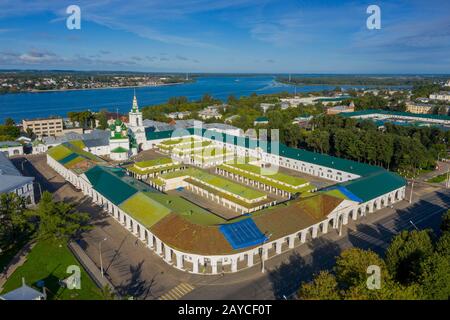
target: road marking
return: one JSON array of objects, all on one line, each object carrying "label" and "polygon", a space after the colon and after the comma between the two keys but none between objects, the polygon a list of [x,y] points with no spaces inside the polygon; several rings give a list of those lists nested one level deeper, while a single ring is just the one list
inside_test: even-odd
[{"label": "road marking", "polygon": [[158,298],[158,300],[177,300],[181,298],[190,292],[195,289],[195,287],[187,283],[180,283],[180,284],[173,288],[169,291],[163,295]]}]

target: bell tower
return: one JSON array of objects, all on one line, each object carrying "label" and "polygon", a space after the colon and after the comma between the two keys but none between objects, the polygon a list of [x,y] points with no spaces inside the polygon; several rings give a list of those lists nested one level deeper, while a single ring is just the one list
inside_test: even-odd
[{"label": "bell tower", "polygon": [[143,116],[139,109],[135,90],[132,103],[132,107],[129,113],[129,127],[132,132],[138,147],[138,149],[143,149],[146,142],[145,128],[143,124]]},{"label": "bell tower", "polygon": [[132,104],[132,108],[130,112],[129,113],[129,123],[130,127],[139,127],[143,125],[143,119],[142,114],[139,110],[137,99],[136,97],[136,93],[134,91],[134,95]]}]

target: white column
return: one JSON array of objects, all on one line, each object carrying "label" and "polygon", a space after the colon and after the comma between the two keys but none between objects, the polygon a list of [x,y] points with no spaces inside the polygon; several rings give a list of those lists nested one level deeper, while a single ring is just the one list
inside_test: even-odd
[{"label": "white column", "polygon": [[301,243],[305,243],[306,242],[306,238],[307,230],[303,231],[301,233],[301,240],[300,238]]},{"label": "white column", "polygon": [[295,242],[296,235],[295,237],[295,235],[291,235],[288,239],[289,239],[288,242],[289,248],[292,248],[290,249],[294,248]]},{"label": "white column", "polygon": [[165,253],[164,258],[167,262],[171,262],[172,258],[171,260],[171,250],[167,245],[163,246],[165,247]]},{"label": "white column", "polygon": [[231,258],[231,271],[233,272],[237,272],[237,260],[234,256],[234,258]]},{"label": "white column", "polygon": [[156,253],[160,255],[162,254],[162,242],[158,239],[156,239]]},{"label": "white column", "polygon": [[210,260],[212,272],[212,274],[217,274],[218,270],[217,269],[217,259],[215,258],[211,258]]},{"label": "white column", "polygon": [[314,225],[312,231],[312,237],[313,239],[317,237],[318,231],[318,225]]},{"label": "white column", "polygon": [[255,253],[251,252],[247,254],[247,266],[249,267],[253,266],[253,262],[254,264],[253,260],[254,254]]},{"label": "white column", "polygon": [[193,268],[192,272],[195,273],[199,273],[199,262],[198,257],[193,257],[192,260]]},{"label": "white column", "polygon": [[179,269],[183,269],[183,255],[178,253],[174,253],[176,254],[176,267]]},{"label": "white column", "polygon": [[281,254],[282,248],[282,241],[277,241],[275,245],[276,247],[276,252],[277,254]]}]

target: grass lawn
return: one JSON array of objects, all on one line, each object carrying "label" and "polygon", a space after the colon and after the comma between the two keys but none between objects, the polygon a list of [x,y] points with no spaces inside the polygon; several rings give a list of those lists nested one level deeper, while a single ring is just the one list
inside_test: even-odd
[{"label": "grass lawn", "polygon": [[170,195],[155,192],[146,194],[151,197],[165,206],[171,209],[175,213],[183,217],[193,223],[203,225],[212,225],[224,223],[227,221],[192,203],[178,196]]},{"label": "grass lawn", "polygon": [[139,192],[128,199],[123,203],[120,206],[121,209],[128,213],[134,218],[145,226],[145,227],[149,228],[165,216],[170,213],[170,209],[161,204],[149,197],[145,194]]},{"label": "grass lawn", "polygon": [[447,173],[443,174],[442,174],[432,178],[428,180],[427,181],[427,182],[434,183],[440,183],[446,181],[447,177]]},{"label": "grass lawn", "polygon": [[[262,175],[249,171],[242,168],[238,169],[240,164],[232,165],[219,165],[219,168],[232,173],[257,181],[276,188],[282,190],[295,194],[296,193],[301,193],[306,192],[315,188],[315,187],[309,184],[307,180],[301,178],[293,177],[288,176],[280,173],[276,175],[267,176]],[[306,186],[300,187],[296,187],[289,185],[282,184],[280,179],[277,175],[281,175],[288,178],[288,179],[283,178],[288,181],[292,181],[291,177],[297,181],[296,185],[308,184]],[[255,166],[251,166],[258,169],[260,169]]]},{"label": "grass lawn", "polygon": [[148,169],[146,168],[162,165],[169,164],[173,162],[171,158],[164,157],[160,158],[137,162],[134,165],[142,169]]},{"label": "grass lawn", "polygon": [[0,272],[2,272],[6,266],[10,263],[13,258],[22,248],[29,240],[28,238],[22,240],[13,246],[4,251],[0,254]]},{"label": "grass lawn", "polygon": [[[47,299],[52,300],[89,300],[102,299],[101,290],[98,288],[72,254],[64,242],[59,243],[55,241],[39,241],[29,254],[25,263],[15,271],[7,281],[4,286],[3,294],[13,290],[21,286],[23,276],[28,285],[33,287],[40,291],[41,289],[37,287],[37,282],[44,281],[47,292]],[[60,286],[58,281],[64,279],[71,275],[65,272],[70,265],[76,265],[80,266],[81,272],[81,290],[69,290]]]},{"label": "grass lawn", "polygon": [[73,153],[72,150],[71,150],[63,145],[59,145],[54,147],[53,147],[48,150],[48,154],[54,159],[57,161],[61,160]]},{"label": "grass lawn", "polygon": [[254,165],[248,164],[231,164],[231,166],[259,175],[263,177],[279,181],[290,185],[294,187],[302,185],[308,183],[307,180],[299,177],[291,176],[279,172],[275,172],[275,170],[270,168],[264,169],[260,167]]}]

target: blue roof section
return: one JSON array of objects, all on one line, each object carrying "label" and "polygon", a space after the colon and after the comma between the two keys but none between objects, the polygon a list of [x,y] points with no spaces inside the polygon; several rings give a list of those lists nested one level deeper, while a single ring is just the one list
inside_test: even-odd
[{"label": "blue roof section", "polygon": [[268,239],[259,229],[251,218],[234,223],[221,225],[219,229],[226,239],[230,244],[232,248],[236,250],[257,245],[261,244]]},{"label": "blue roof section", "polygon": [[59,163],[63,164],[63,165],[77,158],[79,155],[75,153],[71,153],[71,154],[64,158],[60,160],[59,159]]},{"label": "blue roof section", "polygon": [[350,200],[360,203],[364,201],[362,199],[358,197],[346,188],[345,187],[340,185],[336,185],[328,188],[326,188],[322,191],[325,191],[338,190]]}]

